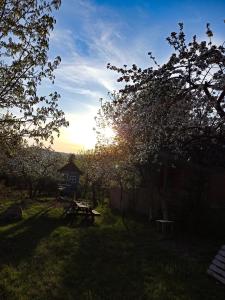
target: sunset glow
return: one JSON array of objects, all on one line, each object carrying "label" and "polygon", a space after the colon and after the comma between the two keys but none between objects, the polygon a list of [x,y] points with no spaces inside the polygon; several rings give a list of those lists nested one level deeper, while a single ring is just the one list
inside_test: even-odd
[{"label": "sunset glow", "polygon": [[[168,6],[166,1],[114,1],[86,0],[84,1],[62,1],[62,5],[56,16],[57,23],[50,37],[50,49],[49,54],[52,59],[58,55],[61,57],[62,61],[55,73],[56,77],[54,86],[41,86],[41,92],[46,95],[53,87],[61,96],[60,105],[64,112],[67,119],[70,123],[70,127],[61,131],[60,138],[55,140],[54,149],[66,152],[71,152],[93,148],[96,142],[96,135],[92,128],[96,125],[94,119],[100,106],[99,99],[109,100],[108,93],[119,89],[121,85],[117,83],[118,73],[106,69],[107,63],[120,67],[125,64],[129,67],[135,64],[143,68],[150,66],[147,53],[151,50],[159,64],[163,64],[171,54],[165,39],[170,33],[176,29],[179,22],[183,21],[188,38],[195,34],[199,37],[205,36],[205,24],[210,21],[213,30],[217,33],[214,37],[219,43],[223,40],[224,33],[221,26],[221,20],[223,23],[224,1],[217,1],[217,11],[214,1],[207,1],[207,5],[203,5],[199,2],[174,1]],[[106,129],[106,138],[110,139],[113,134],[111,129]]]}]

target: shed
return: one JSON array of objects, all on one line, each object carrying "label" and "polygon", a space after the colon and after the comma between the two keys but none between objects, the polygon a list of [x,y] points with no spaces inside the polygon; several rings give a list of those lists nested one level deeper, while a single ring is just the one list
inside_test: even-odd
[{"label": "shed", "polygon": [[81,176],[82,172],[76,165],[73,161],[70,161],[60,169],[59,170],[60,173],[63,174],[64,179],[66,184],[73,185],[77,186],[77,185],[79,182],[80,174]]}]

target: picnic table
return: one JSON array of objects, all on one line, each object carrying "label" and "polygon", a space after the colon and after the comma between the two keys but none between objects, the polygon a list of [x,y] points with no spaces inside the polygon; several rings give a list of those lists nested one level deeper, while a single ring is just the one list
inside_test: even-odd
[{"label": "picnic table", "polygon": [[100,213],[95,210],[94,210],[87,204],[81,202],[73,201],[69,204],[71,205],[67,207],[64,212],[63,215],[68,216],[70,216],[71,220],[71,224],[73,223],[76,218],[76,216],[83,216],[86,221],[88,221],[92,224],[93,224],[95,220],[95,216],[100,216]]},{"label": "picnic table", "polygon": [[174,231],[174,221],[169,220],[165,220],[161,219],[160,220],[156,220],[157,230],[162,233],[164,234],[173,233]]}]

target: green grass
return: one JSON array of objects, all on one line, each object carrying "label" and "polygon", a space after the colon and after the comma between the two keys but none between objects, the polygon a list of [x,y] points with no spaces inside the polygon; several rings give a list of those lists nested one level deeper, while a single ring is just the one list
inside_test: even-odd
[{"label": "green grass", "polygon": [[[45,300],[52,299],[79,299],[117,299],[184,300],[200,300],[225,299],[225,289],[213,279],[207,277],[206,272],[207,267],[212,257],[218,249],[218,245],[211,245],[205,242],[195,242],[192,246],[182,240],[162,240],[149,225],[127,218],[125,226],[120,217],[111,213],[108,209],[100,208],[102,215],[93,226],[87,226],[76,224],[72,227],[68,226],[61,217],[62,209],[54,208],[49,208],[49,203],[44,201],[28,205],[24,212],[24,220],[11,224],[0,225],[0,299],[22,300],[27,299],[41,299]],[[11,202],[5,202],[3,206],[9,206]]]}]

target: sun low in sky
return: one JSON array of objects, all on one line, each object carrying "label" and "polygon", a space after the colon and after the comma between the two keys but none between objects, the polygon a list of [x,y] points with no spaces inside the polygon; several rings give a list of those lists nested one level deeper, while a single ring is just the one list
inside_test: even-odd
[{"label": "sun low in sky", "polygon": [[136,64],[142,67],[148,67],[149,59],[147,54],[150,50],[156,57],[160,64],[167,60],[171,52],[165,38],[178,29],[177,24],[182,21],[188,39],[195,35],[202,39],[206,30],[206,23],[210,23],[214,34],[214,41],[219,43],[225,41],[224,30],[224,23],[225,1],[221,0],[185,0],[181,1],[175,0],[88,0],[63,0],[61,8],[56,14],[57,23],[50,37],[50,57],[61,56],[62,62],[55,73],[56,77],[54,86],[48,85],[42,86],[41,91],[46,94],[53,89],[61,94],[60,106],[64,111],[70,124],[68,128],[62,129],[60,138],[55,140],[54,148],[59,151],[72,152],[93,148],[96,142],[96,135],[93,129],[96,125],[94,119],[100,106],[99,98],[108,99],[108,93],[119,88],[116,81],[118,74],[106,69],[107,62],[119,66]]}]

